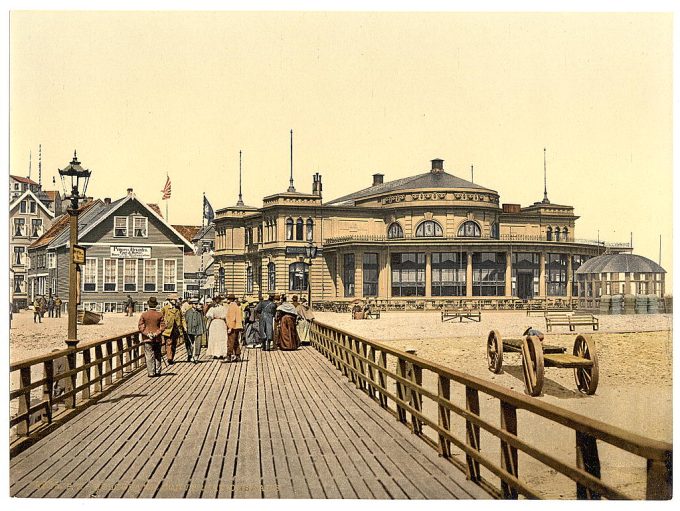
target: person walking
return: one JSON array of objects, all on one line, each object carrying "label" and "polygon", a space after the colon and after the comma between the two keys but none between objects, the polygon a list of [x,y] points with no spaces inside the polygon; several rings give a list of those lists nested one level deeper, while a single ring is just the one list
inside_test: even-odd
[{"label": "person walking", "polygon": [[269,294],[267,299],[260,301],[255,310],[255,313],[259,315],[259,333],[263,351],[269,351],[273,340],[273,325],[276,309],[276,305],[273,300],[275,295]]},{"label": "person walking", "polygon": [[201,307],[198,303],[198,299],[193,299],[189,301],[191,306],[187,309],[184,317],[186,324],[185,346],[187,353],[187,361],[197,363],[200,356],[201,348],[201,341],[200,337],[206,333],[205,322]]},{"label": "person walking", "polygon": [[54,300],[52,296],[50,295],[47,301],[47,309],[48,317],[52,318],[53,316],[54,318]]},{"label": "person walking", "polygon": [[279,348],[285,351],[296,350],[299,346],[300,343],[296,327],[297,316],[298,316],[295,308],[290,302],[286,301],[285,295],[282,295],[281,304],[277,307],[276,314],[280,321],[280,329]]},{"label": "person walking", "polygon": [[186,324],[180,310],[178,302],[178,295],[173,294],[168,297],[168,303],[161,309],[163,314],[166,327],[163,332],[163,338],[168,364],[170,365],[174,364],[174,356],[176,351],[177,341],[186,331]]},{"label": "person walking", "polygon": [[157,310],[158,304],[156,297],[149,297],[148,304],[149,309],[141,314],[138,324],[138,330],[141,332],[148,377],[156,377],[161,375],[161,363],[162,357],[161,353],[162,345],[162,334],[166,328],[163,313]]},{"label": "person walking", "polygon": [[41,310],[42,304],[40,300],[40,297],[38,297],[34,300],[33,304],[34,310],[34,315],[33,320],[35,324],[37,322],[40,323],[42,322],[42,312]]},{"label": "person walking", "polygon": [[55,313],[55,317],[60,319],[61,315],[62,301],[60,297],[57,295],[55,295],[54,303]]},{"label": "person walking", "polygon": [[256,309],[257,303],[253,302],[248,304],[244,311],[244,345],[254,348],[259,345],[259,322],[257,318]]},{"label": "person walking", "polygon": [[239,341],[243,328],[243,313],[237,302],[234,294],[229,294],[227,298],[226,319],[228,344],[227,349],[227,360],[230,362],[235,362],[240,360],[240,345]]},{"label": "person walking", "polygon": [[207,329],[208,331],[208,338],[207,355],[215,359],[224,359],[227,355],[227,337],[226,314],[226,309],[222,303],[221,296],[218,295],[213,298],[211,306],[206,313],[206,317],[209,321]]},{"label": "person walking", "polygon": [[133,316],[135,303],[129,294],[128,293],[127,298],[125,304],[126,316],[130,316],[129,317]]}]

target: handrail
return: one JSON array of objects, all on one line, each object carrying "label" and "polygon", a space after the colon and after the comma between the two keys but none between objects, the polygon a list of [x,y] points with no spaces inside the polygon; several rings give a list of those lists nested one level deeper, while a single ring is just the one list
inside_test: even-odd
[{"label": "handrail", "polygon": [[[144,356],[141,349],[141,335],[137,330],[117,336],[84,343],[72,349],[65,349],[18,361],[10,364],[10,375],[19,372],[19,387],[10,392],[10,402],[18,400],[18,411],[10,420],[10,428],[16,426],[16,439],[11,442],[10,457],[21,451],[24,445],[30,444],[32,438],[46,433],[57,419],[69,418],[75,409],[87,405],[130,376],[145,367]],[[32,393],[41,388],[42,395],[40,399],[32,399]],[[55,412],[53,405],[64,402],[64,410]],[[62,394],[56,395],[56,386],[63,383]],[[42,375],[32,374],[42,366]],[[37,413],[43,414],[39,422],[34,418]]]},{"label": "handrail", "polygon": [[[518,450],[576,482],[577,498],[632,498],[601,480],[597,442],[601,441],[645,459],[647,464],[647,481],[646,498],[651,499],[669,499],[672,495],[672,444],[648,438],[507,389],[495,384],[404,352],[379,342],[315,321],[310,331],[312,344],[355,384],[403,423],[408,424],[407,413],[411,415],[409,427],[444,457],[467,472],[468,477],[493,493],[504,498],[517,498],[519,493],[528,497],[540,497],[539,490],[518,479],[517,454]],[[576,433],[576,465],[570,465],[530,444],[527,439],[520,439],[517,432],[517,413],[520,409],[571,429]],[[479,409],[479,393],[497,399],[501,409],[501,427],[495,426],[481,417]],[[480,453],[479,440],[480,427],[501,440],[500,467],[485,454]],[[465,386],[466,406],[463,410],[451,401],[451,381]],[[450,426],[451,412],[466,420],[466,439],[457,438]],[[423,370],[434,374],[439,382],[437,393],[423,386]],[[432,400],[438,411],[438,417],[430,417],[423,412],[423,397]],[[480,464],[501,480],[500,489],[483,478],[480,472]],[[462,464],[451,456],[451,443],[465,452],[466,464]],[[423,433],[423,425],[430,428],[439,440],[434,441]],[[387,377],[395,383],[396,394],[387,390]],[[387,356],[394,357],[395,372],[388,368]]]}]

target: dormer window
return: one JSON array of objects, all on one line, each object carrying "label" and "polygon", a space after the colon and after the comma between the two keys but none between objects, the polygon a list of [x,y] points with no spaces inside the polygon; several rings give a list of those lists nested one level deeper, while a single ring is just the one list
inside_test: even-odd
[{"label": "dormer window", "polygon": [[481,230],[479,224],[473,221],[466,221],[459,227],[458,231],[457,236],[462,237],[481,237]]},{"label": "dormer window", "polygon": [[416,229],[416,237],[439,237],[443,236],[443,231],[441,226],[437,222],[428,220],[421,223]]},{"label": "dormer window", "polygon": [[145,238],[148,237],[148,218],[144,217],[133,217],[133,237],[141,237]]},{"label": "dormer window", "polygon": [[388,238],[391,239],[399,238],[403,238],[403,230],[399,223],[395,222],[394,222],[389,226],[388,231]]},{"label": "dormer window", "polygon": [[128,237],[128,221],[127,217],[114,217],[114,237]]}]

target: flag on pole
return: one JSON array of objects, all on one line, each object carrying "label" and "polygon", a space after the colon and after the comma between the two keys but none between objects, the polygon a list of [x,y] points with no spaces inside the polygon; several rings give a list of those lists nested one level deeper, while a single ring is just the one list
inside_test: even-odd
[{"label": "flag on pole", "polygon": [[206,219],[207,223],[209,224],[213,221],[215,214],[214,216],[214,211],[211,205],[207,199],[204,194],[203,199],[203,218]]},{"label": "flag on pole", "polygon": [[162,200],[166,200],[170,198],[171,196],[171,182],[168,175],[167,178],[166,183],[164,187],[161,191],[163,193]]}]

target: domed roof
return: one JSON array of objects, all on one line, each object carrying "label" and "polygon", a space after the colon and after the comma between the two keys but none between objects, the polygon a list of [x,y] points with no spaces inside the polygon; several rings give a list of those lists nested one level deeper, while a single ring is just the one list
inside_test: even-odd
[{"label": "domed roof", "polygon": [[598,256],[590,259],[578,268],[575,274],[623,273],[667,273],[662,267],[653,261],[643,256],[625,253],[619,254],[611,254]]}]

